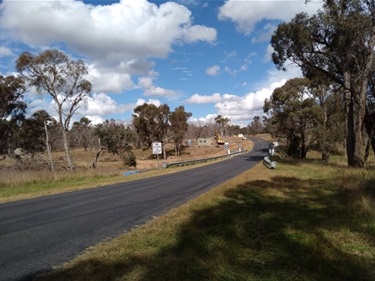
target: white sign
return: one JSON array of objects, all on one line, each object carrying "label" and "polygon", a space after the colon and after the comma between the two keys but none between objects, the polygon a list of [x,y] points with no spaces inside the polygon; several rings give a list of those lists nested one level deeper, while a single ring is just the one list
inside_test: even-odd
[{"label": "white sign", "polygon": [[162,143],[160,142],[153,142],[152,144],[153,154],[162,154]]}]

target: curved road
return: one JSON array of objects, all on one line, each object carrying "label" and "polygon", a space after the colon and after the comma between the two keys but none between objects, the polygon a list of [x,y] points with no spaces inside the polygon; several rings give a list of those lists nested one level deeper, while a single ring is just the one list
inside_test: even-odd
[{"label": "curved road", "polygon": [[37,274],[48,271],[53,267],[69,260],[81,252],[86,248],[99,242],[106,238],[114,237],[148,220],[152,217],[179,205],[251,168],[266,156],[268,145],[265,141],[253,138],[254,149],[249,153],[209,165],[162,176],[86,190],[73,192],[4,204],[0,204],[0,281],[23,280],[31,280]]}]

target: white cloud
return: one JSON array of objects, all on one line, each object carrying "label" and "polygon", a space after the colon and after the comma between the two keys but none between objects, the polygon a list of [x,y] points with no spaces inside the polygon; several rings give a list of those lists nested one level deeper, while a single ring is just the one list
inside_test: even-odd
[{"label": "white cloud", "polygon": [[153,83],[153,79],[154,81],[155,77],[142,77],[138,79],[138,86],[144,90],[144,95],[147,96],[154,97],[158,97],[173,98],[179,96],[179,93],[175,92],[175,91],[156,86]]},{"label": "white cloud", "polygon": [[5,57],[14,56],[14,54],[11,49],[10,49],[6,47],[0,46],[0,57]]},{"label": "white cloud", "polygon": [[170,97],[168,98],[177,97],[179,94],[177,92],[160,87],[152,86],[152,87],[145,89],[144,94],[145,96],[160,97]]},{"label": "white cloud", "polygon": [[218,102],[223,99],[219,93],[215,93],[209,96],[206,96],[198,94],[195,94],[190,97],[190,98],[186,100],[186,102],[191,103],[199,104],[208,103],[214,103]]},{"label": "white cloud", "polygon": [[86,103],[82,104],[82,106],[77,113],[84,115],[95,115],[104,116],[110,114],[120,113],[131,110],[133,109],[133,105],[119,104],[109,96],[103,93],[94,94],[90,97],[88,97]]},{"label": "white cloud", "polygon": [[93,87],[93,92],[103,92],[120,93],[125,90],[129,90],[134,88],[135,86],[131,80],[131,76],[127,73],[123,73],[119,71],[110,70],[104,71],[104,69],[99,69],[94,66],[96,65],[88,65],[89,73],[86,78],[92,83]]},{"label": "white cloud", "polygon": [[206,124],[211,123],[211,124],[215,123],[215,119],[217,116],[217,114],[209,114],[204,117],[201,117],[197,118],[193,116],[190,118],[189,118],[188,122],[190,123],[201,124],[199,125]]},{"label": "white cloud", "polygon": [[153,104],[158,107],[162,104],[161,103],[159,100],[154,99],[150,99],[147,101],[143,99],[138,99],[136,103],[135,107],[141,105],[145,104],[145,103],[149,104]]},{"label": "white cloud", "polygon": [[89,124],[95,125],[104,123],[105,119],[104,120],[101,116],[93,115],[86,115],[85,117],[89,119],[90,121],[91,119],[91,123]]},{"label": "white cloud", "polygon": [[[89,78],[93,85],[93,92],[120,92],[134,88],[131,75],[148,75],[155,63],[149,60],[153,58],[166,58],[175,44],[187,44],[200,41],[211,43],[216,41],[217,33],[216,29],[206,26],[193,24],[191,11],[184,6],[173,2],[167,2],[159,5],[143,0],[122,0],[118,3],[96,6],[76,0],[67,0],[61,1],[55,0],[43,1],[27,0],[21,1],[3,0],[0,5],[1,15],[1,27],[2,38],[15,42],[21,42],[35,48],[42,48],[53,45],[61,46],[90,62],[90,69]],[[145,90],[145,95],[152,96],[175,96],[176,92],[158,87],[150,87]],[[0,50],[0,55],[10,55],[11,51],[3,46]]]},{"label": "white cloud", "polygon": [[200,25],[196,25],[194,26],[190,26],[186,28],[184,28],[184,31],[182,36],[182,40],[187,43],[193,43],[191,42],[201,41],[214,42],[216,38],[217,34],[216,30],[212,28]]},{"label": "white cloud", "polygon": [[236,76],[236,75],[238,71],[239,70],[234,69],[234,70],[229,67],[225,67],[224,69],[226,73],[227,73],[232,76]]},{"label": "white cloud", "polygon": [[123,0],[118,3],[94,6],[80,1],[71,0],[59,1],[18,1],[4,0],[1,5],[2,15],[2,28],[8,31],[10,36],[30,45],[39,46],[63,42],[73,49],[80,53],[91,57],[94,61],[111,65],[118,65],[122,62],[126,62],[135,58],[166,57],[172,49],[172,45],[178,42],[189,43],[198,41],[215,42],[217,33],[214,28],[198,25],[193,25],[191,13],[186,7],[173,2],[164,3],[158,6],[145,0]]},{"label": "white cloud", "polygon": [[267,41],[269,41],[274,31],[276,30],[277,26],[275,25],[270,24],[266,24],[263,28],[262,33],[260,34],[256,37],[252,38],[251,42],[254,43],[262,42]]},{"label": "white cloud", "polygon": [[272,61],[272,54],[274,51],[274,49],[271,44],[269,44],[266,49],[265,56],[264,55],[264,60],[265,62],[269,62]]},{"label": "white cloud", "polygon": [[302,77],[302,73],[299,67],[289,65],[289,67],[287,67],[286,71],[281,71],[274,69],[267,72],[268,76],[268,79],[258,86],[262,87],[266,87],[274,83],[277,83],[282,80],[287,80],[298,77]]},{"label": "white cloud", "polygon": [[210,75],[211,76],[216,76],[218,75],[220,70],[220,66],[214,65],[215,66],[208,67],[206,70],[206,74]]},{"label": "white cloud", "polygon": [[151,88],[153,85],[153,78],[149,77],[142,77],[138,79],[138,86],[142,88]]},{"label": "white cloud", "polygon": [[314,13],[323,5],[320,1],[317,3],[311,3],[305,4],[305,0],[289,0],[291,1],[280,0],[227,0],[224,5],[220,7],[218,16],[220,20],[229,20],[235,23],[238,31],[245,34],[249,34],[253,32],[256,24],[260,22],[263,19],[288,21],[294,17],[297,13],[302,12]]},{"label": "white cloud", "polygon": [[283,85],[287,80],[281,80],[281,81],[273,83],[266,87],[254,92],[250,92],[243,96],[239,96],[230,94],[226,94],[222,95],[222,100],[216,103],[215,106],[217,113],[223,116],[227,117],[231,120],[231,124],[236,124],[241,126],[245,126],[249,124],[252,120],[254,116],[263,116],[263,110],[264,100],[270,97],[274,89]]}]

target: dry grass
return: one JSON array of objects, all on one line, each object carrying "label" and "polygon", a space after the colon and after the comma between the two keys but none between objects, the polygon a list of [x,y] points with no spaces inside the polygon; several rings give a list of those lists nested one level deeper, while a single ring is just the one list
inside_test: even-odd
[{"label": "dry grass", "polygon": [[64,266],[39,279],[44,281],[55,280],[220,280],[315,280],[351,281],[356,280],[369,281],[375,280],[375,217],[372,212],[372,207],[375,201],[374,190],[375,170],[360,170],[337,167],[336,163],[329,165],[320,165],[315,162],[283,161],[276,170],[270,170],[259,164],[254,168],[187,203],[111,241],[104,242],[92,248]]},{"label": "dry grass", "polygon": [[[101,155],[96,169],[90,168],[96,154],[96,150],[88,150],[78,149],[72,150],[72,155],[76,168],[72,173],[60,168],[53,174],[46,165],[44,170],[24,170],[25,167],[32,168],[34,163],[45,164],[46,157],[42,155],[37,159],[23,159],[21,163],[13,159],[7,159],[0,162],[0,203],[42,196],[81,189],[101,186],[109,184],[134,180],[159,174],[168,173],[180,170],[182,168],[177,168],[161,170],[163,161],[173,162],[191,159],[199,159],[227,154],[221,147],[186,147],[180,157],[173,156],[174,150],[172,145],[167,145],[168,156],[168,160],[157,160],[154,154],[152,156],[152,150],[134,150],[137,158],[137,170],[142,172],[142,174],[135,174],[130,177],[124,177],[124,173],[129,170],[123,166],[120,158],[116,155],[104,151]],[[237,138],[230,138],[230,148],[234,149],[241,145],[245,148],[250,149],[252,145],[250,141],[241,141]],[[65,163],[62,160],[63,156],[63,152],[55,152],[53,155],[55,166],[60,167]]]}]

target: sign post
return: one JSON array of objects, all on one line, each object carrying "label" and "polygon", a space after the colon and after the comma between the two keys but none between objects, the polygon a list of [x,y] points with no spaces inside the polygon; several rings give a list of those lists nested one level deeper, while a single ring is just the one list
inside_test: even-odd
[{"label": "sign post", "polygon": [[160,142],[153,142],[152,144],[153,154],[156,154],[157,156],[157,166],[159,170],[159,155],[162,154],[162,143]]}]

